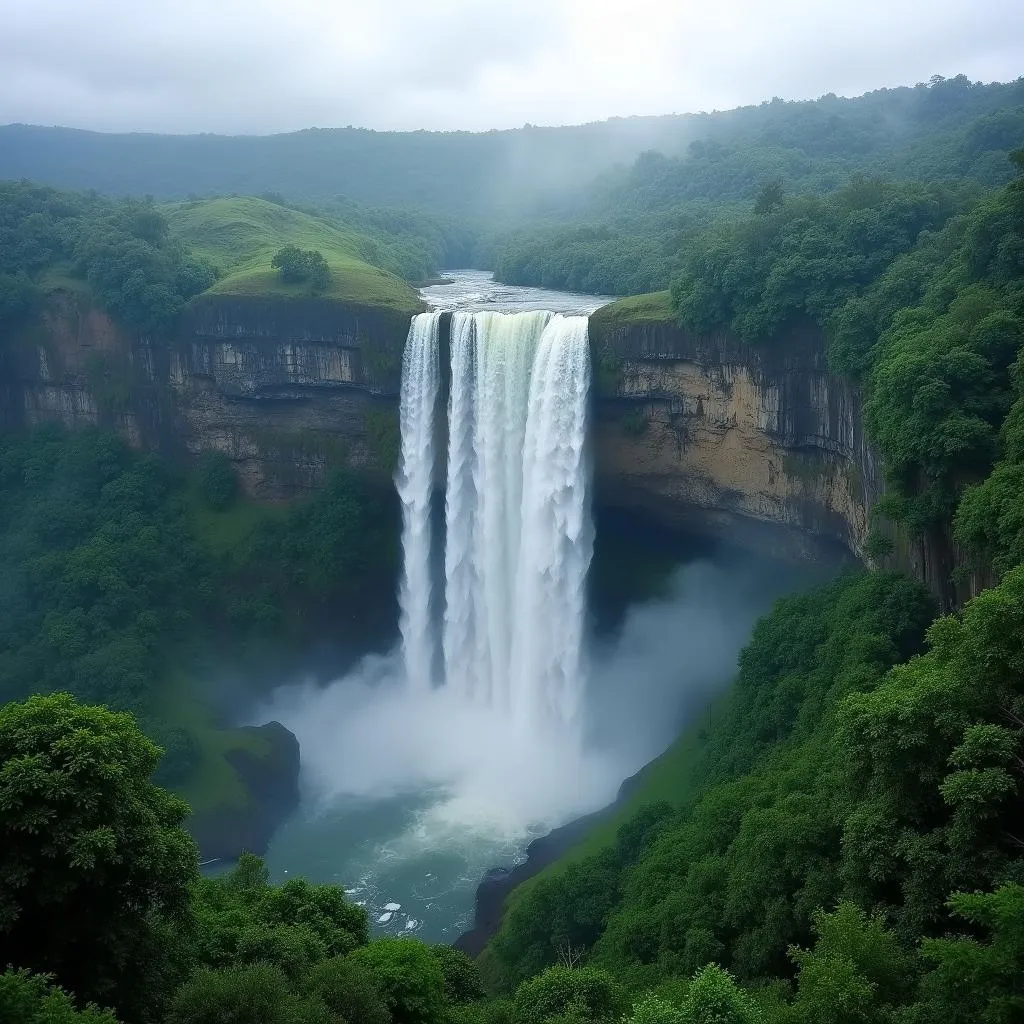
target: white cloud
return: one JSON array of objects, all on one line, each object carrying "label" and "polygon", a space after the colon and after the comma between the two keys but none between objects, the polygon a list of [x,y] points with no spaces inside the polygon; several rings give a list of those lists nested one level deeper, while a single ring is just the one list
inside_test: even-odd
[{"label": "white cloud", "polygon": [[56,123],[110,130],[259,132],[354,124],[377,128],[481,129],[534,124],[575,123],[618,115],[719,109],[772,97],[809,98],[828,92],[847,94],[962,72],[981,80],[1009,80],[1024,71],[1024,5],[1008,0],[863,0],[843,5],[802,0],[436,0],[289,0],[153,0],[131,5],[118,0],[0,0],[0,122]]}]

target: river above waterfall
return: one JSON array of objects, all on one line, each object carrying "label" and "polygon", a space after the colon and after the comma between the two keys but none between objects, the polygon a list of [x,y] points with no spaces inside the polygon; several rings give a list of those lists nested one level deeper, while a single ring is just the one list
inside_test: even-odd
[{"label": "river above waterfall", "polygon": [[[274,837],[266,858],[272,876],[278,882],[297,876],[341,886],[368,911],[372,928],[379,934],[414,934],[428,941],[451,941],[472,924],[475,888],[488,868],[516,864],[533,838],[611,801],[621,781],[666,747],[678,730],[706,707],[709,694],[727,684],[752,624],[795,581],[775,566],[656,543],[643,523],[605,529],[599,519],[585,601],[579,574],[557,607],[527,602],[544,615],[490,665],[500,675],[539,635],[550,632],[552,648],[577,628],[584,648],[580,728],[571,734],[530,721],[512,729],[507,708],[466,699],[444,686],[409,687],[409,646],[366,658],[353,672],[325,687],[303,682],[281,688],[258,718],[279,720],[299,738],[302,754],[302,806]],[[434,309],[482,313],[476,332],[494,328],[486,311],[585,315],[610,299],[497,284],[485,271],[451,272],[451,283],[426,287],[421,293]],[[441,606],[452,606],[452,567],[411,541],[456,506],[450,494],[434,501],[436,515],[407,522],[406,553],[417,550],[416,589],[432,577],[416,621],[441,623]],[[489,398],[473,415],[474,437],[506,438],[495,467],[511,466],[529,443],[509,439],[508,422],[485,428],[493,404]],[[473,470],[465,483],[477,496],[505,493],[504,525],[512,505],[498,471]],[[504,629],[516,619],[503,611],[524,593],[521,585],[503,600],[487,600],[472,616]],[[553,491],[562,524],[575,520],[564,501],[587,483],[580,478]],[[549,451],[556,467],[565,460],[564,430],[553,429],[539,450]],[[469,580],[487,580],[489,541],[474,553]],[[608,580],[629,596],[609,618],[599,603],[616,604]],[[544,672],[544,652],[531,651],[529,682]],[[643,563],[653,567],[646,588],[629,583]],[[484,673],[473,667],[463,689],[476,687]],[[488,349],[478,347],[472,364],[485,366]],[[523,391],[501,384],[502,402]],[[424,450],[434,431],[419,425]],[[412,667],[443,660],[426,653]],[[560,655],[554,663],[560,672],[573,658]],[[479,345],[505,344],[496,333]],[[547,571],[540,562],[531,571],[539,580]],[[465,642],[467,652],[479,651],[479,644]],[[561,616],[572,601],[579,610]]]},{"label": "river above waterfall", "polygon": [[566,314],[587,314],[615,300],[613,296],[601,296],[503,284],[494,280],[491,271],[469,270],[453,270],[440,275],[445,284],[432,284],[420,289],[420,295],[432,308],[440,310],[488,310],[506,312],[521,312],[542,310]]}]

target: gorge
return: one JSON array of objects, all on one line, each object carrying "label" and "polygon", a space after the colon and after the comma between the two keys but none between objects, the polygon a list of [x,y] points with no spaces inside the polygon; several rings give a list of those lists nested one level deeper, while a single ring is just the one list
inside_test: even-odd
[{"label": "gorge", "polygon": [[[324,687],[285,687],[260,714],[280,720],[298,736],[303,753],[304,806],[281,830],[267,853],[275,875],[342,881],[368,909],[379,930],[450,941],[471,924],[473,890],[486,869],[518,860],[530,841],[569,820],[610,803],[621,781],[661,751],[726,679],[752,622],[780,592],[805,584],[810,574],[749,553],[734,560],[703,539],[696,555],[659,554],[661,586],[613,617],[602,633],[594,619],[595,583],[586,583],[595,537],[592,514],[591,348],[586,311],[602,300],[535,291],[532,303],[561,304],[568,312],[515,308],[516,299],[530,306],[525,289],[503,295],[501,312],[468,282],[457,279],[444,293],[449,309],[414,315],[404,350],[400,397],[401,451],[396,481],[403,508],[403,569],[400,587],[400,646]],[[608,536],[598,533],[595,573],[607,575]],[[689,638],[685,663],[677,655]]]},{"label": "gorge", "polygon": [[[569,471],[592,476],[597,504],[667,529],[800,562],[835,558],[837,549],[861,557],[869,528],[867,510],[880,491],[879,473],[863,433],[857,394],[826,370],[820,336],[809,330],[770,347],[743,345],[725,335],[691,337],[673,324],[666,303],[638,311],[621,302],[496,285],[485,273],[468,272],[423,293],[439,312],[416,317],[426,330],[415,425],[398,406],[409,314],[321,300],[202,296],[187,310],[178,338],[163,346],[124,332],[77,294],[57,292],[42,321],[8,349],[2,412],[8,425],[56,421],[75,427],[93,423],[116,429],[136,445],[181,458],[212,450],[227,455],[247,491],[263,500],[287,499],[311,490],[337,466],[353,466],[386,479],[398,466],[404,440],[435,455],[402,480],[403,498],[418,520],[406,528],[406,581],[401,600],[408,676],[422,688],[449,675],[447,663],[457,664],[455,689],[485,695],[527,722],[549,690],[564,717],[579,700],[576,661],[582,643],[586,524],[578,521],[572,585],[549,593],[520,594],[516,581],[519,553],[515,536],[528,513],[542,526],[545,502],[527,508],[526,477],[507,476],[508,452],[527,445],[528,369],[553,308],[564,310],[563,326],[592,311],[585,365],[594,369],[590,396],[577,390],[576,431],[589,415],[587,434],[570,440],[580,458]],[[547,807],[539,819],[549,824],[609,801],[619,781],[643,763],[632,757],[560,808]],[[213,812],[197,826],[209,855],[230,854],[233,841],[220,826],[229,820],[234,837],[253,834],[245,818]],[[513,647],[507,625],[520,616],[564,651],[547,666],[536,664],[538,647]],[[431,493],[436,490],[454,525],[447,545],[431,544]],[[514,370],[494,357],[504,349],[503,332],[521,333],[520,362]],[[477,848],[463,870],[466,892],[495,858]],[[510,677],[521,673],[539,682],[533,695],[521,688],[519,710],[512,712]],[[286,835],[271,850],[272,864],[294,859],[274,852],[292,841]],[[582,508],[553,508],[557,517],[581,517]],[[470,726],[493,738],[500,721]],[[578,772],[572,756],[549,771]],[[444,577],[431,601],[431,574]],[[538,469],[539,487],[558,486]],[[388,723],[375,721],[368,729],[389,732]],[[392,665],[370,671],[392,678]],[[503,775],[503,761],[496,755],[494,775]],[[304,751],[316,742],[300,735]]]}]

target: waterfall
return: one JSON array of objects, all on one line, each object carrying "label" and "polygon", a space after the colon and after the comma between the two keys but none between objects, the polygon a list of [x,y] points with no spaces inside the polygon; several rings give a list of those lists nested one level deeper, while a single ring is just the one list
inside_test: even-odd
[{"label": "waterfall", "polygon": [[434,416],[439,384],[438,348],[440,313],[424,313],[413,316],[403,356],[400,403],[401,454],[396,484],[403,511],[402,547],[404,564],[400,590],[400,627],[406,674],[409,684],[419,689],[427,689],[433,684],[435,655],[431,610],[431,519],[430,512],[434,475]]},{"label": "waterfall", "polygon": [[590,360],[586,318],[555,316],[544,330],[533,366],[523,457],[523,489],[520,515],[522,540],[516,571],[515,640],[512,649],[512,672],[515,685],[513,710],[518,720],[526,723],[544,720],[573,721],[578,713],[582,687],[581,656],[585,610],[585,581],[592,554],[593,531],[588,500],[589,467],[585,451],[587,401],[590,379]]},{"label": "waterfall", "polygon": [[[581,695],[584,588],[592,547],[585,440],[590,367],[586,317],[534,313],[456,312],[452,315],[445,528],[444,610],[441,637],[445,684],[466,701],[499,709],[525,728],[576,719]],[[436,320],[433,343],[424,341],[415,322],[410,332],[403,375],[402,436],[403,470],[399,486],[405,512],[405,573],[401,598],[405,661],[411,669],[435,663],[430,606],[428,497],[432,478],[431,421],[436,398],[436,371],[425,370],[421,361],[436,351]],[[410,675],[411,685],[430,685],[430,676]]]}]

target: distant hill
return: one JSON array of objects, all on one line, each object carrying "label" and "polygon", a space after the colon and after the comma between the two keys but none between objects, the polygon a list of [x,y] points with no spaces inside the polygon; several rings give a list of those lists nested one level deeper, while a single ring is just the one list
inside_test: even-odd
[{"label": "distant hill", "polygon": [[323,294],[328,297],[413,311],[421,307],[417,294],[407,283],[363,259],[373,251],[373,239],[302,212],[254,197],[188,201],[163,207],[173,237],[181,240],[194,255],[206,258],[223,274],[210,291],[230,294],[299,294],[306,286],[284,284],[269,264],[274,253],[287,244],[321,251],[333,272],[329,288]]},{"label": "distant hill", "polygon": [[[791,188],[831,189],[855,171],[934,179],[948,159],[947,174],[991,178],[1005,171],[1003,158],[985,155],[1005,148],[1007,138],[1019,136],[1024,90],[1021,82],[983,85],[962,77],[909,87],[879,90],[851,100],[830,95],[809,102],[772,101],[724,112],[616,119],[581,126],[484,132],[378,132],[362,129],[318,129],[268,136],[113,134],[21,125],[0,126],[0,178],[29,178],[65,187],[92,188],[110,194],[152,195],[159,199],[278,192],[292,200],[326,200],[340,194],[361,203],[414,206],[435,212],[499,220],[541,216],[575,217],[608,199],[644,209],[676,198],[717,200],[751,196],[767,174],[781,174]],[[652,149],[695,169],[693,174],[648,160],[590,190],[598,177]]]}]

